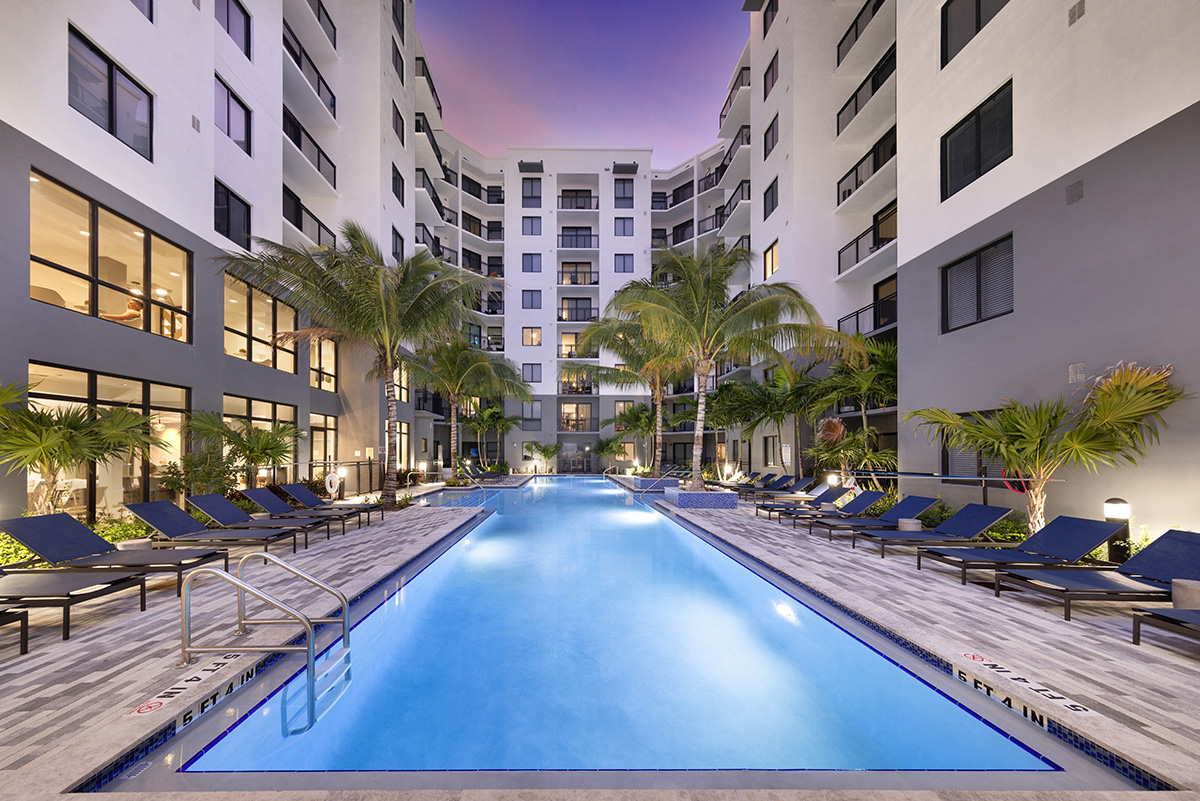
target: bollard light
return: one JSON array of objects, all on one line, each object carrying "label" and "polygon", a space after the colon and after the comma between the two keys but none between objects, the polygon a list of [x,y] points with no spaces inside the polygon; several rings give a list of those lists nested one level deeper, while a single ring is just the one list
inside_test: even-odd
[{"label": "bollard light", "polygon": [[835,487],[840,485],[841,481],[841,475],[834,473],[830,473],[826,479],[826,483],[831,487]]},{"label": "bollard light", "polygon": [[1120,522],[1124,524],[1118,532],[1106,540],[1108,562],[1123,563],[1130,558],[1130,541],[1131,532],[1128,524],[1131,517],[1131,506],[1126,500],[1119,498],[1108,498],[1103,505],[1104,518],[1109,522]]}]

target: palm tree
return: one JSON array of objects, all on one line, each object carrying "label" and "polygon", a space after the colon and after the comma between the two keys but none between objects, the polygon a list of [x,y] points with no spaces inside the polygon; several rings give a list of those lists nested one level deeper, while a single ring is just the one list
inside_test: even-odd
[{"label": "palm tree", "polygon": [[782,365],[788,364],[784,352],[795,349],[823,357],[842,352],[859,359],[857,344],[823,325],[814,307],[797,289],[786,283],[765,283],[733,295],[731,284],[735,272],[749,263],[751,252],[717,243],[697,257],[673,250],[662,251],[649,280],[633,281],[616,292],[607,309],[611,315],[627,320],[639,320],[646,335],[673,353],[681,353],[694,376],[697,396],[697,416],[693,447],[694,456],[689,490],[698,491],[704,489],[701,467],[708,376],[714,365],[726,360],[750,364],[770,357]]},{"label": "palm tree", "polygon": [[625,451],[623,439],[622,435],[619,434],[612,437],[599,439],[593,451],[598,456],[605,458],[607,462],[605,472],[612,467],[613,459],[618,456],[623,455]]},{"label": "palm tree", "polygon": [[[661,409],[657,415],[652,415],[650,407],[646,404],[642,403],[629,406],[613,417],[601,421],[601,425],[615,424],[620,431],[626,432],[642,445],[642,451],[644,454],[646,440],[653,436],[661,435]],[[654,460],[655,478],[659,464]]]},{"label": "palm tree", "polygon": [[543,460],[543,467],[548,471],[548,464],[549,460],[555,458],[563,449],[563,443],[551,443],[527,442],[525,445],[526,452],[539,457]]},{"label": "palm tree", "polygon": [[370,376],[383,381],[386,401],[387,439],[382,499],[386,506],[396,505],[398,420],[395,376],[402,352],[442,338],[461,328],[470,315],[468,306],[487,283],[486,278],[443,263],[424,248],[403,262],[388,262],[376,242],[361,225],[349,221],[343,224],[337,246],[310,248],[294,248],[257,238],[258,251],[252,255],[231,251],[218,261],[232,275],[280,292],[292,306],[310,318],[310,325],[295,331],[276,334],[275,341],[326,340],[368,351],[374,357]]},{"label": "palm tree", "polygon": [[424,347],[413,357],[404,357],[404,367],[410,376],[425,387],[440,394],[450,406],[450,453],[456,471],[459,447],[458,436],[458,409],[474,406],[476,397],[513,397],[525,401],[533,399],[528,384],[514,364],[501,356],[486,352],[459,335],[446,342]]},{"label": "palm tree", "polygon": [[507,435],[513,428],[521,423],[523,418],[518,415],[505,415],[503,405],[495,404],[483,408],[465,424],[479,435],[481,445],[480,452],[480,462],[484,468],[488,468],[487,455],[488,432],[497,431],[498,458],[503,461],[502,440],[503,436]]},{"label": "palm tree", "polygon": [[825,409],[831,406],[836,408],[846,401],[852,401],[859,406],[862,430],[868,429],[867,412],[869,407],[894,406],[898,395],[898,352],[896,343],[883,340],[868,339],[857,333],[854,338],[866,355],[865,362],[841,358],[835,360],[828,375],[818,380],[810,406],[815,409]]},{"label": "palm tree", "polygon": [[1118,364],[1098,377],[1082,400],[1070,403],[1063,397],[1026,406],[1008,398],[995,413],[975,416],[955,414],[943,409],[930,408],[907,413],[904,420],[918,420],[917,429],[926,428],[933,437],[940,437],[947,447],[977,451],[982,458],[1000,463],[1026,485],[1029,534],[1038,532],[1045,524],[1046,484],[1062,466],[1081,467],[1095,473],[1100,465],[1116,467],[1123,462],[1136,465],[1146,446],[1158,440],[1157,423],[1166,426],[1162,414],[1180,398],[1189,397],[1182,388],[1171,384],[1172,367],[1142,367]]}]

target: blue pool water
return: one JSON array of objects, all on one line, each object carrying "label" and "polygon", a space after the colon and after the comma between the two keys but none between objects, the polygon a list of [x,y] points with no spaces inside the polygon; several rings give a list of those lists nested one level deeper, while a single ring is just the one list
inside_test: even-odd
[{"label": "blue pool water", "polygon": [[[283,736],[278,692],[190,762],[186,771],[292,771],[665,769],[1054,770],[1054,766],[689,532],[598,478],[545,478],[523,491],[493,491],[487,503],[497,511],[353,629],[353,674],[342,695],[309,732]],[[294,678],[290,713],[303,696]]]}]

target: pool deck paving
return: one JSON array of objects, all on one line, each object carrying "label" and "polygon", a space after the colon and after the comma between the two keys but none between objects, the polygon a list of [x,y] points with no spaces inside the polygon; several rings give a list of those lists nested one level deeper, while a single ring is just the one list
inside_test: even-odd
[{"label": "pool deck paving", "polygon": [[[845,537],[826,538],[755,516],[745,503],[737,510],[689,510],[675,513],[763,563],[955,665],[970,666],[963,654],[977,654],[1099,714],[1061,715],[1073,729],[1181,788],[1200,788],[1200,642],[1153,630],[1146,632],[1141,647],[1130,644],[1130,604],[1079,604],[1070,622],[1063,622],[1059,603],[1027,593],[1006,593],[998,600],[987,587],[959,584],[957,572],[936,564],[917,572],[911,549],[898,548],[883,560],[872,545],[853,550]],[[58,609],[31,609],[30,654],[18,656],[16,625],[0,627],[0,801],[52,799],[109,764],[175,718],[235,683],[260,656],[207,656],[187,668],[177,669],[180,614],[172,577],[150,577],[147,612],[139,613],[136,592],[122,593],[75,607],[71,641],[60,641]],[[272,551],[353,597],[388,578],[397,568],[477,516],[480,509],[414,506],[331,540],[315,539],[307,552]],[[607,801],[618,799],[761,801],[772,799],[995,799],[1079,799],[1079,792],[712,790],[466,790],[155,793],[152,797],[176,799],[390,799],[482,801],[496,799]],[[199,584],[192,603],[196,642],[231,642],[233,595],[211,579]],[[290,581],[283,572],[252,564],[248,572],[253,582],[313,616],[329,613],[330,597]],[[279,642],[282,627],[261,627],[239,643]],[[1046,697],[1018,688],[1006,691],[1035,710],[1047,706]],[[1131,798],[1128,792],[1087,792],[1088,799]],[[1171,796],[1200,799],[1200,793],[1186,789]],[[112,793],[115,798],[145,798],[152,794]]]}]

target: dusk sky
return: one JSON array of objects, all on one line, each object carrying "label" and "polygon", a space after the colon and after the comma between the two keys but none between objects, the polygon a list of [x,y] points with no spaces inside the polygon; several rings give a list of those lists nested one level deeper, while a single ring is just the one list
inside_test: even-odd
[{"label": "dusk sky", "polygon": [[445,129],[487,156],[504,156],[509,146],[603,146],[654,147],[653,167],[669,167],[715,142],[719,116],[729,82],[748,35],[749,15],[741,10],[741,0],[417,0],[416,24],[444,110]]}]

